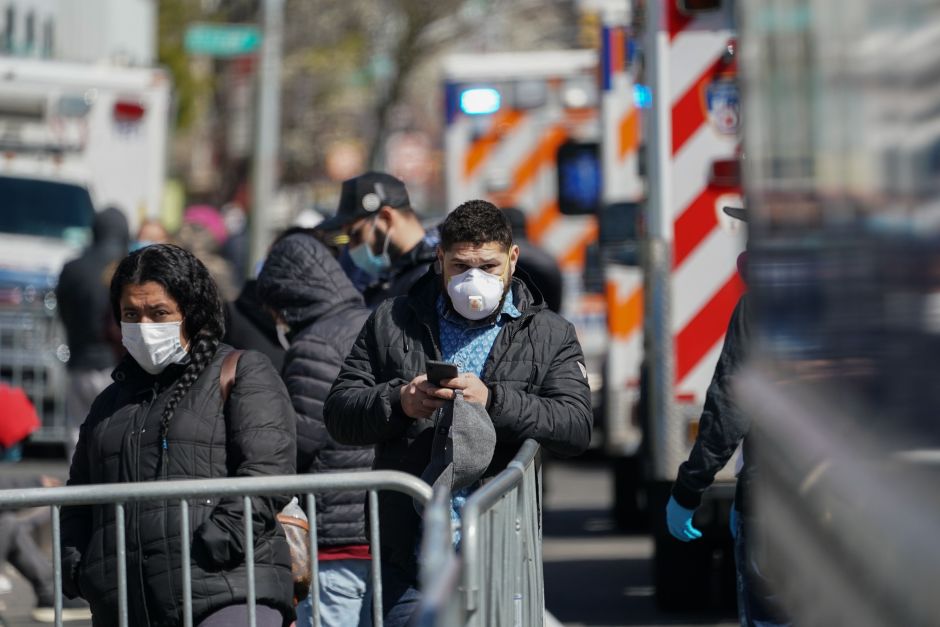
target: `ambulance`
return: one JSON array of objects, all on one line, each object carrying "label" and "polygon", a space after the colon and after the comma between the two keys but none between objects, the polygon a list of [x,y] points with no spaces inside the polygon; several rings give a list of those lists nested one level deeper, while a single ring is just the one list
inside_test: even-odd
[{"label": "ambulance", "polygon": [[160,209],[165,178],[171,104],[171,83],[166,70],[89,65],[42,60],[0,58],[0,194],[5,204],[0,214],[0,379],[24,389],[38,409],[43,425],[35,439],[61,440],[64,436],[64,367],[70,356],[57,316],[54,290],[62,266],[90,243],[94,212],[113,205],[126,213],[132,235],[143,218],[156,216]]}]

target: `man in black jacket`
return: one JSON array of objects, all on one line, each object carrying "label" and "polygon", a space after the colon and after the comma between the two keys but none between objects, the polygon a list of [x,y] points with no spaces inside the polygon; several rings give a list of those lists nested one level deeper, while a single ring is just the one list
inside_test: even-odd
[{"label": "man in black jacket", "polygon": [[93,401],[111,382],[110,376],[117,359],[108,337],[109,326],[114,324],[110,317],[108,290],[114,265],[127,254],[130,238],[127,219],[119,209],[110,206],[96,215],[93,230],[93,242],[81,256],[65,265],[61,273],[56,290],[58,311],[64,326],[70,355],[67,363],[68,385],[66,397],[66,412],[69,429],[67,445],[69,459],[78,439],[79,426],[88,414]]},{"label": "man in black jacket", "polygon": [[412,206],[404,183],[391,175],[380,172],[369,172],[343,182],[339,204],[335,215],[318,225],[317,229],[325,232],[342,231],[349,237],[347,252],[351,262],[373,281],[363,291],[367,307],[374,309],[384,300],[407,294],[410,289],[424,274],[436,258],[436,241],[433,233],[426,232]]},{"label": "man in black jacket", "polygon": [[[353,286],[327,248],[309,234],[297,233],[281,239],[271,249],[258,280],[258,291],[264,303],[274,314],[289,342],[282,372],[297,418],[297,472],[319,473],[370,470],[374,456],[371,446],[338,444],[327,432],[323,416],[323,403],[369,313],[360,294]],[[318,496],[316,517],[319,560],[319,593],[321,622],[324,627],[371,624],[371,602],[369,580],[371,559],[365,527],[365,495],[361,492],[334,492]],[[298,605],[298,624],[306,625],[311,611],[307,600]]]},{"label": "man in black jacket", "polygon": [[[465,203],[452,212],[440,226],[439,272],[431,271],[404,297],[386,301],[370,316],[327,399],[325,414],[329,431],[339,442],[376,445],[375,469],[397,469],[420,476],[430,460],[435,412],[461,390],[466,401],[484,405],[494,425],[498,443],[484,479],[503,469],[525,439],[532,438],[551,451],[563,455],[577,455],[588,447],[592,425],[590,397],[582,351],[571,324],[552,312],[513,275],[519,255],[507,220],[496,206],[480,200]],[[380,496],[384,607],[387,626],[406,625],[418,603],[416,559],[420,522],[410,497],[385,491]],[[461,373],[454,379],[431,383],[425,374],[429,359],[454,362]],[[455,493],[453,507],[457,515],[466,493]]]},{"label": "man in black jacket", "polygon": [[[754,524],[747,496],[748,488],[753,479],[754,465],[748,439],[751,423],[750,417],[739,409],[733,393],[734,381],[748,357],[752,342],[751,315],[746,293],[739,299],[729,323],[721,353],[708,389],[695,443],[687,460],[680,465],[666,510],[667,526],[673,537],[685,543],[701,538],[702,534],[693,524],[694,511],[700,506],[705,492],[712,484],[716,475],[731,459],[738,447],[742,447],[742,463],[738,473],[735,498],[731,512],[731,532],[735,540],[735,559],[737,571],[738,608],[741,624],[750,627],[785,627],[790,624],[771,591],[748,547],[748,532],[753,532]],[[734,218],[746,221],[746,211],[741,208],[724,207],[724,211]],[[738,258],[739,275],[746,280],[746,252]]]}]

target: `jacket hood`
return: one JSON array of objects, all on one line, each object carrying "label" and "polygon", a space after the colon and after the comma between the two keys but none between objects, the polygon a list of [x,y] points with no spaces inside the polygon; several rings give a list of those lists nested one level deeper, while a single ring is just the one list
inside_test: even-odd
[{"label": "jacket hood", "polygon": [[314,238],[305,234],[295,234],[282,239],[272,247],[258,278],[258,293],[265,305],[279,312],[287,324],[296,327],[348,308],[364,306],[362,295],[355,288],[328,249]]},{"label": "jacket hood", "polygon": [[96,247],[108,247],[119,248],[126,254],[130,239],[128,222],[123,212],[113,207],[109,207],[96,214],[93,226],[93,240]]}]

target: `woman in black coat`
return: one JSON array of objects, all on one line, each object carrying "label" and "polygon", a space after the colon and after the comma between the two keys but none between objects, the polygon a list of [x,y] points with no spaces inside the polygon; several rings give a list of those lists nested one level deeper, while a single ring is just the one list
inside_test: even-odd
[{"label": "woman in black coat", "polygon": [[[173,245],[153,245],[132,253],[119,264],[111,283],[110,301],[116,319],[121,323],[123,344],[129,353],[113,372],[114,383],[97,398],[82,428],[70,471],[69,485],[290,474],[295,473],[295,418],[286,389],[267,358],[250,350],[239,359],[234,386],[224,408],[220,388],[220,365],[231,348],[220,343],[224,330],[222,303],[217,289],[204,265],[188,252]],[[191,543],[192,595],[195,625],[247,625],[247,588],[242,497],[192,499],[189,510],[191,537],[181,538],[179,500],[135,502],[125,506],[127,578],[130,625],[158,627],[183,624],[181,543]],[[117,624],[118,596],[114,508],[110,506],[79,506],[62,508],[63,587],[70,597],[81,596],[90,603],[95,627]],[[252,498],[257,615],[258,627],[288,625],[293,618],[290,550],[275,517],[287,500],[281,497]]]}]

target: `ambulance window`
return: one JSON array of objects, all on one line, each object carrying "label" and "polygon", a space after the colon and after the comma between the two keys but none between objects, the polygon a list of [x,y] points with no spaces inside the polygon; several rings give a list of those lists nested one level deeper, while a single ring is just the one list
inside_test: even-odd
[{"label": "ambulance window", "polygon": [[0,232],[62,239],[80,229],[90,229],[94,218],[94,208],[88,192],[83,186],[52,181],[0,176],[0,198],[4,198],[4,209],[0,214]]},{"label": "ambulance window", "polygon": [[599,145],[595,142],[565,142],[558,150],[556,155],[557,163],[558,200],[560,212],[567,215],[583,215],[596,213],[600,207],[601,187],[601,165],[599,157]]}]

